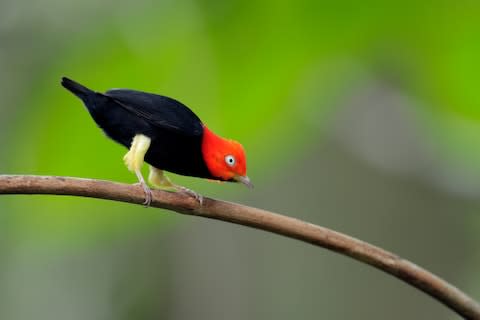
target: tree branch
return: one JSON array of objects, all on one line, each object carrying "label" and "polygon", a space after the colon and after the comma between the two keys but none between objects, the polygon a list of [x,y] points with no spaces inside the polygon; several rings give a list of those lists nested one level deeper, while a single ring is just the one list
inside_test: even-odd
[{"label": "tree branch", "polygon": [[[442,279],[412,263],[378,247],[334,231],[296,219],[259,209],[209,198],[205,198],[202,206],[194,199],[181,193],[172,193],[154,190],[151,206],[170,210],[185,214],[220,220],[260,229],[299,240],[334,251],[375,267],[400,279],[418,289],[428,294],[466,319],[480,319],[480,305],[468,296]],[[141,204],[144,200],[144,193],[142,188],[131,185],[98,180],[61,177],[43,176],[0,175],[0,194],[45,194],[79,196]]]}]

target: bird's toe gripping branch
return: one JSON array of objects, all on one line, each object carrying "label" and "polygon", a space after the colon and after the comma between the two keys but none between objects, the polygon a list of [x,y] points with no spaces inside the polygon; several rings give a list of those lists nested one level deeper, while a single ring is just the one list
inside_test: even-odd
[{"label": "bird's toe gripping branch", "polygon": [[150,171],[148,180],[151,185],[157,189],[159,189],[170,192],[183,192],[195,198],[201,206],[203,203],[203,196],[187,188],[173,184],[168,177],[164,175],[164,171],[154,167],[150,165]]},{"label": "bird's toe gripping branch", "polygon": [[196,199],[200,205],[203,205],[203,196],[200,194],[192,190],[182,186],[176,186],[180,191],[185,193]]},{"label": "bird's toe gripping branch", "polygon": [[141,168],[143,164],[145,155],[148,150],[150,146],[151,140],[150,138],[141,134],[137,134],[133,139],[131,146],[129,150],[125,155],[123,159],[128,169],[136,174],[137,178],[145,193],[145,200],[144,205],[149,206],[152,200],[152,193],[150,189],[147,185],[145,181],[141,172]]}]

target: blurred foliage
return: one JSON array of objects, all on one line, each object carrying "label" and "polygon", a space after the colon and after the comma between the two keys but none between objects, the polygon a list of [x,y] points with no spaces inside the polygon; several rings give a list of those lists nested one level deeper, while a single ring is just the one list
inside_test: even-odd
[{"label": "blurred foliage", "polygon": [[[160,1],[146,0],[96,3],[96,1],[64,2],[53,0],[18,2],[11,0],[0,3],[0,83],[6,104],[0,105],[1,140],[6,147],[0,151],[2,172],[80,176],[135,183],[135,177],[126,170],[121,159],[126,151],[103,136],[79,101],[59,85],[60,76],[66,75],[98,91],[116,87],[133,88],[174,97],[189,106],[217,133],[242,141],[248,153],[249,175],[255,184],[265,185],[277,176],[281,176],[320,142],[341,112],[340,107],[358,87],[372,79],[379,79],[412,99],[415,118],[422,136],[427,137],[427,148],[441,174],[451,171],[478,187],[480,174],[480,101],[479,91],[480,57],[480,4],[476,1],[356,1],[332,2],[299,0],[229,1],[205,0]],[[40,243],[61,251],[77,246],[95,246],[102,240],[169,227],[173,219],[156,211],[123,204],[73,198],[30,197],[19,199],[1,199],[1,210],[12,214],[2,215],[13,241],[36,249]],[[231,184],[218,185],[196,179],[174,176],[175,181],[208,195],[238,198],[246,196],[248,191]]]}]

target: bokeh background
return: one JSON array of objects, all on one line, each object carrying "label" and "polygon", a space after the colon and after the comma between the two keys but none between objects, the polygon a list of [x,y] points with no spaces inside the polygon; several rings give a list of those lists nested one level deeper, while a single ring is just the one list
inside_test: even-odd
[{"label": "bokeh background", "polygon": [[[63,74],[100,91],[115,87],[135,88],[175,97],[192,108],[214,131],[242,142],[248,153],[249,175],[257,187],[252,191],[235,184],[217,184],[197,179],[174,176],[175,181],[205,194],[272,210],[338,230],[386,248],[425,267],[480,299],[480,215],[480,4],[476,1],[315,1],[298,0],[230,1],[200,0],[72,1],[44,0],[22,1],[0,0],[0,173],[80,176],[135,183],[135,178],[122,164],[123,148],[104,138],[79,101],[58,84]],[[296,241],[234,225],[101,200],[43,196],[1,196],[0,201],[0,319],[442,319],[457,319],[450,310],[392,277],[350,259]]]}]

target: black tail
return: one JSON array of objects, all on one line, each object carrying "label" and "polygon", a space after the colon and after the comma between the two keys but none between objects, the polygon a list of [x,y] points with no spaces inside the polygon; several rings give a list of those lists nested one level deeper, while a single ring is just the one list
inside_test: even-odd
[{"label": "black tail", "polygon": [[62,81],[61,82],[62,86],[74,94],[85,102],[87,102],[88,98],[94,94],[95,92],[72,80],[68,78],[64,77],[62,77]]}]

